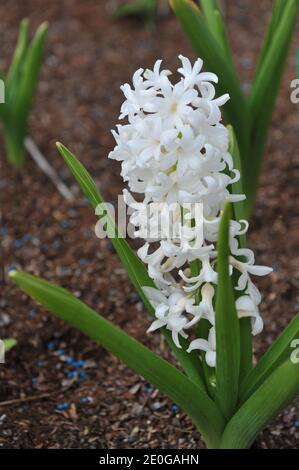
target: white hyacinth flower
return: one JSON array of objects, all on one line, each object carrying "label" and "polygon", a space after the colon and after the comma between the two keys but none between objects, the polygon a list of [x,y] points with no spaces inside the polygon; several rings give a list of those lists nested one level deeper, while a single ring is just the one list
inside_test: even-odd
[{"label": "white hyacinth flower", "polygon": [[[206,362],[211,368],[216,365],[215,310],[215,292],[217,288],[217,240],[222,210],[226,201],[237,202],[245,199],[244,194],[232,195],[229,191],[230,185],[238,181],[241,175],[233,166],[233,159],[228,150],[228,131],[221,121],[221,108],[230,97],[226,94],[216,98],[214,84],[219,80],[215,74],[202,71],[203,62],[198,58],[193,66],[188,59],[180,55],[181,67],[177,70],[181,77],[177,83],[171,83],[171,71],[161,69],[162,61],[158,60],[151,71],[140,69],[133,75],[133,85],[126,84],[121,87],[125,97],[121,110],[120,119],[127,119],[126,123],[119,125],[113,135],[117,144],[108,157],[122,162],[121,174],[130,191],[125,191],[125,202],[129,206],[130,222],[135,228],[135,236],[143,239],[145,243],[138,251],[138,255],[147,266],[149,275],[153,280],[156,288],[145,287],[144,290],[154,309],[155,319],[149,329],[149,333],[163,327],[171,331],[173,340],[177,347],[181,347],[180,338],[187,339],[196,332],[194,327],[204,318],[211,324],[208,338],[196,338],[189,343],[188,351],[199,350],[205,351]],[[236,273],[236,309],[240,318],[251,317],[253,335],[258,334],[264,326],[258,308],[262,297],[251,279],[252,275],[265,275],[271,272],[271,268],[254,265],[254,255],[252,251],[239,246],[238,237],[246,233],[248,228],[248,221],[232,220],[230,224],[230,274]],[[202,204],[202,226],[194,224],[195,214],[192,204]],[[165,211],[165,204],[176,204],[170,220]],[[197,274],[191,274],[190,263],[195,261],[199,264]],[[130,192],[144,196],[142,201],[137,203]],[[185,206],[191,203],[190,209]]]}]

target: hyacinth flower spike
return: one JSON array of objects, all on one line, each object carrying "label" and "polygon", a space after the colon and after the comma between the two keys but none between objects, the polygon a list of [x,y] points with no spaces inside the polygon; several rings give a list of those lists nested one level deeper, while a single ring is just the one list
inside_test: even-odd
[{"label": "hyacinth flower spike", "polygon": [[[260,431],[283,407],[294,399],[299,391],[299,363],[290,359],[290,343],[299,336],[299,318],[298,314],[256,366],[252,365],[252,337],[262,331],[263,323],[259,310],[261,295],[252,277],[268,275],[273,269],[255,265],[254,253],[246,247],[245,235],[249,227],[244,215],[239,153],[233,131],[221,123],[221,106],[228,101],[227,93],[215,100],[215,75],[202,72],[202,60],[197,60],[193,66],[187,58],[180,56],[179,79],[177,83],[170,81],[170,71],[161,69],[161,61],[157,61],[152,71],[140,69],[134,74],[132,85],[126,83],[122,88],[125,97],[120,116],[121,123],[113,133],[117,144],[108,157],[121,162],[121,174],[127,186],[124,197],[135,234],[143,239],[143,245],[136,254],[119,234],[118,228],[87,170],[66,147],[58,143],[58,150],[109,233],[117,234],[111,241],[140,297],[152,318],[147,330],[148,334],[162,333],[184,372],[174,367],[91,309],[67,291],[28,274],[14,271],[9,275],[26,292],[55,314],[83,332],[110,351],[168,396],[189,414],[209,448],[248,448]],[[160,231],[158,221],[161,217],[170,223]],[[165,217],[167,205],[172,208],[172,217]],[[197,207],[201,207],[201,219],[197,218]]]}]

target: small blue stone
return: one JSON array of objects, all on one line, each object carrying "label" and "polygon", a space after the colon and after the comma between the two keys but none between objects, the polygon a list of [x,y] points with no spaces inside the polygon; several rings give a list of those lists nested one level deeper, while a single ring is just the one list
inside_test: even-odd
[{"label": "small blue stone", "polygon": [[29,234],[25,234],[22,239],[24,242],[30,241],[32,238],[33,237]]},{"label": "small blue stone", "polygon": [[78,372],[76,371],[71,371],[67,374],[67,378],[72,379],[77,377],[78,376]]},{"label": "small blue stone", "polygon": [[15,240],[14,245],[15,248],[18,249],[22,247],[22,240]]},{"label": "small blue stone", "polygon": [[84,371],[80,371],[79,373],[79,377],[82,379],[86,378],[87,376],[86,372]]},{"label": "small blue stone", "polygon": [[87,404],[91,403],[92,399],[89,397],[81,397],[80,399],[80,403],[83,404]]},{"label": "small blue stone", "polygon": [[6,236],[8,233],[8,229],[5,227],[1,227],[0,230],[0,235],[2,236]]},{"label": "small blue stone", "polygon": [[54,341],[50,341],[47,343],[47,347],[49,350],[53,350],[55,346],[55,342]]},{"label": "small blue stone", "polygon": [[83,367],[85,363],[85,361],[83,360],[77,360],[79,361],[74,361],[72,365],[77,368]]},{"label": "small blue stone", "polygon": [[173,413],[177,413],[179,409],[177,405],[176,404],[172,404],[171,406],[171,410]]},{"label": "small blue stone", "polygon": [[87,237],[91,237],[92,233],[91,229],[87,229],[89,228],[85,229],[84,230],[84,235]]},{"label": "small blue stone", "polygon": [[149,386],[145,386],[144,389],[145,392],[149,394],[152,393],[153,389],[153,387]]},{"label": "small blue stone", "polygon": [[76,209],[71,208],[68,212],[71,217],[76,217],[78,213]]},{"label": "small blue stone", "polygon": [[29,316],[34,317],[36,314],[36,309],[34,308],[30,308],[28,312]]},{"label": "small blue stone", "polygon": [[68,220],[66,219],[64,219],[61,223],[62,228],[66,229],[69,228],[70,224]]},{"label": "small blue stone", "polygon": [[33,385],[34,385],[38,382],[38,378],[36,377],[32,377],[32,381],[31,379]]},{"label": "small blue stone", "polygon": [[75,360],[71,357],[67,357],[65,360],[68,364],[73,365],[74,361]]},{"label": "small blue stone", "polygon": [[58,240],[55,240],[52,244],[52,248],[56,249],[60,248],[61,244]]},{"label": "small blue stone", "polygon": [[63,403],[59,403],[56,405],[56,409],[60,411],[65,410],[67,410],[69,408],[69,404],[66,402],[61,402]]},{"label": "small blue stone", "polygon": [[65,349],[62,348],[57,350],[57,354],[62,355],[66,354],[65,353]]},{"label": "small blue stone", "polygon": [[295,421],[294,426],[299,428],[299,421]]},{"label": "small blue stone", "polygon": [[82,265],[83,265],[87,264],[87,260],[84,258],[80,258],[79,260],[79,264]]}]

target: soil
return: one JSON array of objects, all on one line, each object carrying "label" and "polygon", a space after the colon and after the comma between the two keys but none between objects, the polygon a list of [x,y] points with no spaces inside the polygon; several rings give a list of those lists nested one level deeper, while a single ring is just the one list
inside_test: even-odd
[{"label": "soil", "polygon": [[[92,307],[153,349],[170,357],[159,334],[145,335],[149,318],[128,280],[125,272],[107,240],[98,240],[94,234],[95,217],[55,149],[55,141],[60,140],[76,154],[91,172],[107,201],[115,201],[122,188],[118,164],[106,159],[113,145],[110,129],[116,124],[122,98],[119,88],[137,68],[151,66],[157,58],[164,58],[168,68],[176,69],[179,53],[195,57],[175,18],[171,15],[158,23],[155,29],[148,29],[141,20],[126,19],[117,22],[111,19],[113,8],[121,2],[98,0],[25,0],[10,0],[8,9],[1,1],[0,30],[1,56],[0,65],[6,70],[15,45],[19,21],[28,16],[34,29],[43,20],[49,20],[50,28],[45,60],[30,124],[30,134],[64,181],[76,194],[75,204],[66,202],[49,180],[30,159],[22,172],[10,168],[4,158],[3,141],[0,145],[0,248],[1,252],[0,305],[1,337],[14,336],[19,344],[8,354],[5,366],[0,366],[0,401],[21,400],[17,403],[0,405],[0,447],[9,448],[203,448],[203,443],[188,417],[173,403],[107,352],[39,307],[7,279],[7,269],[13,265],[66,287]],[[257,263],[275,266],[275,272],[266,278],[256,280],[263,293],[262,311],[265,321],[265,330],[255,341],[256,357],[260,356],[299,309],[299,277],[298,246],[299,224],[298,201],[299,173],[298,156],[299,115],[295,105],[290,102],[290,83],[295,77],[295,58],[297,29],[271,127],[255,212],[250,228],[249,245],[255,250]],[[271,0],[230,0],[225,2],[228,27],[239,72],[245,87],[249,84],[270,10]],[[299,448],[298,399],[258,437],[255,448]]]}]

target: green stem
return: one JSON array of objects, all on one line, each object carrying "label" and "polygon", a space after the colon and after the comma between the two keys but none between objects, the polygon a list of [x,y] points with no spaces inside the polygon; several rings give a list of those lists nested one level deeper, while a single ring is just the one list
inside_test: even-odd
[{"label": "green stem", "polygon": [[23,140],[18,137],[17,133],[13,136],[11,132],[4,128],[4,136],[6,151],[7,159],[10,164],[16,168],[20,168],[24,165],[25,161],[25,150]]}]

